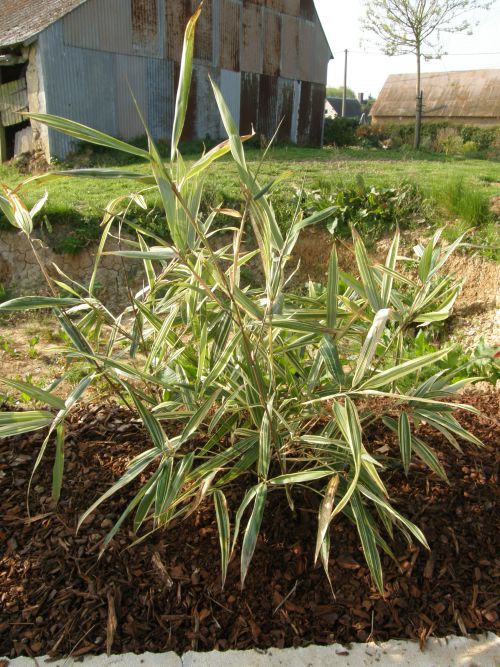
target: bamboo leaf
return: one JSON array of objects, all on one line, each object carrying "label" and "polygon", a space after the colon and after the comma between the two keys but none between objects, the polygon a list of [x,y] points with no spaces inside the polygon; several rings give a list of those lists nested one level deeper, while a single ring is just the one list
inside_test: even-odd
[{"label": "bamboo leaf", "polygon": [[[321,502],[319,511],[317,536],[314,561],[316,563],[321,550],[324,544],[328,529],[332,519],[334,500],[338,488],[339,480],[338,474],[334,474],[329,481],[326,488],[325,493]],[[324,569],[328,572],[328,567]]]},{"label": "bamboo leaf", "polygon": [[269,484],[274,485],[282,485],[299,484],[312,481],[332,475],[332,469],[325,467],[293,473],[287,473],[273,478],[269,480]]},{"label": "bamboo leaf", "polygon": [[213,493],[217,524],[218,528],[220,548],[221,552],[222,586],[224,589],[229,561],[230,543],[230,525],[229,516],[226,498],[222,491],[216,488]]},{"label": "bamboo leaf", "polygon": [[39,122],[51,128],[80,140],[103,146],[117,151],[128,153],[149,161],[149,152],[122,141],[114,138],[106,134],[88,127],[80,123],[50,114],[32,113],[25,113],[24,115],[32,120]]},{"label": "bamboo leaf", "polygon": [[345,494],[334,508],[332,514],[332,518],[339,513],[346,507],[357,487],[362,465],[362,442],[361,427],[355,406],[347,396],[345,408],[335,401],[333,406],[335,419],[339,427],[351,450],[354,473],[348,488]]},{"label": "bamboo leaf", "polygon": [[387,270],[384,274],[382,278],[381,295],[381,299],[383,307],[387,307],[390,303],[395,269],[399,247],[400,237],[399,227],[397,228],[388,253],[385,266]]},{"label": "bamboo leaf", "polygon": [[170,247],[152,247],[148,250],[134,251],[130,250],[114,251],[105,254],[123,257],[133,259],[147,260],[170,261],[178,257],[178,255],[175,249]]},{"label": "bamboo leaf", "polygon": [[320,353],[323,358],[326,367],[329,373],[336,382],[340,385],[344,383],[345,377],[341,361],[339,357],[338,350],[331,336],[325,335],[322,340],[320,346]]},{"label": "bamboo leaf", "polygon": [[374,273],[370,266],[367,252],[365,246],[357,232],[353,229],[355,255],[357,264],[368,302],[375,313],[380,310],[382,306],[381,299],[379,298],[377,286],[374,275]]},{"label": "bamboo leaf", "polygon": [[56,503],[59,501],[62,487],[63,472],[64,466],[64,441],[65,437],[64,428],[64,424],[60,423],[56,429],[55,458],[52,476],[52,498]]},{"label": "bamboo leaf", "polygon": [[267,411],[265,411],[262,419],[262,423],[260,428],[259,445],[258,472],[260,480],[264,481],[267,479],[271,457],[271,440],[272,442],[271,426],[269,414],[272,414],[272,399],[268,402]]},{"label": "bamboo leaf", "polygon": [[394,382],[408,375],[425,366],[436,362],[448,355],[450,348],[444,348],[444,349],[412,359],[394,367],[378,373],[363,383],[358,390],[374,389]]},{"label": "bamboo leaf", "polygon": [[64,401],[59,397],[51,393],[24,381],[5,378],[0,377],[0,381],[13,388],[28,395],[33,399],[47,404],[59,410],[64,409],[65,405]]},{"label": "bamboo leaf", "polygon": [[67,308],[79,305],[83,302],[79,299],[62,297],[34,296],[26,296],[22,297],[19,297],[0,303],[0,311],[21,311],[46,308]]},{"label": "bamboo leaf", "polygon": [[22,413],[16,412],[6,412],[0,413],[0,438],[15,436],[28,432],[39,430],[48,426],[52,423],[54,416],[52,413],[45,411],[27,411]]},{"label": "bamboo leaf", "polygon": [[338,263],[336,247],[337,246],[333,245],[329,261],[326,303],[327,315],[327,324],[328,328],[332,329],[335,327],[337,316],[337,307],[338,285],[339,276],[338,275]]},{"label": "bamboo leaf", "polygon": [[425,283],[429,276],[430,271],[431,267],[434,250],[434,240],[430,240],[424,250],[420,259],[418,266],[418,275],[422,282]]},{"label": "bamboo leaf", "polygon": [[265,484],[260,484],[257,488],[255,495],[253,511],[248,522],[243,541],[241,557],[241,583],[243,587],[247,575],[248,569],[254,553],[262,521],[265,504],[267,496],[267,488]]},{"label": "bamboo leaf", "polygon": [[352,496],[351,506],[355,522],[362,545],[365,558],[371,573],[374,582],[379,592],[383,595],[383,578],[382,567],[377,547],[377,542],[376,537],[366,510],[361,500],[359,492],[357,492]]},{"label": "bamboo leaf", "polygon": [[361,350],[359,354],[353,379],[352,386],[355,387],[363,378],[366,373],[377,350],[377,346],[384,331],[388,319],[391,314],[391,309],[385,308],[377,311],[373,323],[369,330]]},{"label": "bamboo leaf", "polygon": [[399,417],[398,424],[398,436],[401,455],[403,466],[406,474],[408,474],[411,457],[412,444],[411,435],[410,423],[406,412],[402,412]]},{"label": "bamboo leaf", "polygon": [[192,74],[195,32],[196,25],[202,9],[203,4],[202,0],[197,9],[191,17],[188,22],[185,29],[182,55],[180,65],[179,82],[176,99],[171,145],[171,162],[175,161],[178,146],[184,126],[187,111]]}]

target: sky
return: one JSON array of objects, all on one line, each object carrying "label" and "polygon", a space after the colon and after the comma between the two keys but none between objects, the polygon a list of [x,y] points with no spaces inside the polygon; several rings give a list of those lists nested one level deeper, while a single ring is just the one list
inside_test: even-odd
[{"label": "sky", "polygon": [[[334,86],[343,85],[344,67],[344,49],[348,49],[348,70],[347,85],[357,93],[363,92],[366,98],[370,93],[376,97],[389,73],[415,73],[415,57],[410,55],[389,57],[379,53],[374,45],[366,42],[360,43],[363,37],[360,20],[364,13],[365,0],[315,0],[315,4],[335,59],[330,62],[328,74],[328,85]],[[471,35],[464,34],[443,35],[441,41],[444,50],[449,54],[439,60],[423,61],[423,71],[447,71],[490,68],[500,68],[500,0],[496,0],[492,8],[486,12],[478,12],[471,18],[481,21]]]}]

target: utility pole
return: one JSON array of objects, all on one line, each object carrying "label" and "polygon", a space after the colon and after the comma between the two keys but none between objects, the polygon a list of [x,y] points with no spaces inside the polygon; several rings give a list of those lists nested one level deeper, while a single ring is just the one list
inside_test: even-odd
[{"label": "utility pole", "polygon": [[347,86],[347,67],[348,51],[349,50],[345,49],[345,55],[344,78],[343,96],[342,101],[342,117],[346,117],[346,108]]}]

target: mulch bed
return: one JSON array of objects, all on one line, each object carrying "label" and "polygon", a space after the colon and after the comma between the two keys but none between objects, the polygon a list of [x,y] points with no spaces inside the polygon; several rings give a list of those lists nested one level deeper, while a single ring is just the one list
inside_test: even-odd
[{"label": "mulch bed", "polygon": [[[207,501],[191,519],[166,532],[158,532],[133,548],[127,549],[134,537],[128,524],[98,561],[100,541],[130,497],[131,489],[103,504],[76,535],[77,516],[123,472],[126,462],[145,447],[146,436],[127,413],[115,405],[93,406],[74,416],[69,432],[62,500],[55,509],[50,502],[51,464],[48,455],[34,479],[30,519],[26,512],[26,488],[41,437],[36,434],[0,442],[0,655],[82,655],[87,653],[165,651],[262,648],[413,637],[423,642],[428,636],[499,631],[499,532],[497,508],[498,430],[499,394],[475,392],[462,398],[485,411],[481,418],[462,412],[460,420],[486,443],[484,450],[464,444],[462,456],[434,431],[421,434],[436,448],[452,484],[450,488],[417,464],[412,465],[408,480],[398,469],[386,476],[391,497],[399,510],[422,527],[432,548],[430,553],[399,538],[393,543],[398,564],[384,555],[385,593],[383,597],[372,588],[355,529],[344,518],[336,519],[332,528],[331,576],[336,596],[334,600],[322,569],[312,565],[318,501],[296,489],[297,517],[292,517],[282,493],[270,493],[261,535],[244,591],[239,586],[239,553],[230,565],[226,588],[221,592],[218,539],[212,504]],[[392,436],[381,430],[371,430],[367,439],[370,450],[395,446]],[[241,498],[242,486],[234,485],[234,500]]]}]

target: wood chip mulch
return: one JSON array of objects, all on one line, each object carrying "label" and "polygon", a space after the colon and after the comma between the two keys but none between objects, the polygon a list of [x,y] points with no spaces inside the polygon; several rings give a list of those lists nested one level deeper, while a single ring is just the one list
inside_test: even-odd
[{"label": "wood chip mulch", "polygon": [[[0,441],[0,654],[11,658],[21,655],[76,656],[107,651],[118,653],[281,647],[396,638],[417,638],[423,643],[426,637],[499,631],[500,573],[497,476],[499,393],[472,392],[462,398],[484,411],[481,418],[462,412],[458,418],[487,445],[482,450],[464,443],[461,455],[435,431],[421,433],[435,447],[452,483],[449,487],[416,463],[412,465],[408,479],[397,469],[385,475],[391,497],[397,508],[422,528],[432,548],[430,553],[399,538],[393,544],[398,563],[383,555],[386,593],[383,597],[372,588],[355,529],[343,518],[333,521],[331,575],[336,598],[332,594],[323,571],[312,564],[317,514],[317,498],[295,489],[297,516],[292,517],[282,493],[270,493],[261,535],[244,591],[239,586],[239,552],[230,564],[226,588],[221,592],[218,539],[212,503],[206,501],[190,519],[165,532],[156,532],[135,547],[126,549],[135,538],[128,523],[99,561],[100,542],[131,496],[132,488],[110,500],[75,534],[78,515],[122,473],[128,460],[145,448],[147,437],[127,412],[114,405],[91,406],[74,416],[69,431],[62,499],[56,508],[50,502],[51,461],[48,455],[34,479],[28,519],[26,508],[26,489],[41,438],[38,434]],[[373,452],[385,447],[396,453],[393,437],[382,430],[371,430],[366,444]],[[236,483],[230,502],[233,515],[244,488]]]}]

